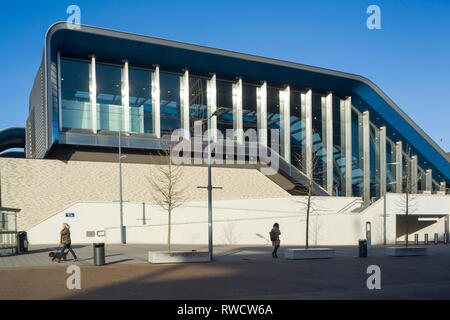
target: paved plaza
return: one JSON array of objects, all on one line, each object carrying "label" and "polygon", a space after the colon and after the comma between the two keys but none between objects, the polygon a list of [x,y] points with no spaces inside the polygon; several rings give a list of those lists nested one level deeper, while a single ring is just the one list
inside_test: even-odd
[{"label": "paved plaza", "polygon": [[[429,245],[428,256],[395,258],[384,256],[384,247],[376,247],[369,250],[369,258],[357,258],[357,247],[335,247],[337,258],[324,260],[285,260],[281,249],[280,259],[271,259],[269,247],[221,246],[215,248],[216,261],[212,263],[157,265],[147,263],[146,257],[149,250],[162,250],[165,246],[139,245],[107,245],[106,250],[106,266],[93,266],[93,251],[90,245],[74,246],[81,260],[77,263],[81,270],[81,290],[68,290],[65,284],[69,275],[65,272],[71,262],[55,263],[48,258],[49,246],[33,246],[28,254],[0,258],[0,299],[221,299],[426,299],[450,299],[450,245]],[[381,290],[368,290],[366,284],[368,276],[366,268],[371,265],[378,265],[381,269]],[[207,250],[204,246],[175,246],[173,250]]]}]

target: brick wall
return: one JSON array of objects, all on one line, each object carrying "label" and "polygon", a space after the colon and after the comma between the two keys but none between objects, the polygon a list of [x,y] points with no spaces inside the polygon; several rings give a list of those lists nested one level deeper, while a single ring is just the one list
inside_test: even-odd
[{"label": "brick wall", "polygon": [[[117,163],[77,161],[69,161],[30,159],[0,159],[0,185],[1,205],[5,207],[18,208],[22,210],[18,215],[18,229],[27,230],[52,215],[77,202],[119,201],[119,170]],[[219,200],[254,198],[266,198],[289,197],[288,193],[255,169],[219,168],[213,168],[213,184],[224,188],[220,190],[214,190],[213,198]],[[122,168],[123,172],[123,201],[138,202],[153,202],[152,189],[148,180],[157,170],[156,165],[146,164],[130,164],[125,163]],[[197,186],[205,186],[207,182],[207,167],[183,167],[183,180],[186,187],[185,197],[188,201],[207,200],[207,189],[198,189]]]}]

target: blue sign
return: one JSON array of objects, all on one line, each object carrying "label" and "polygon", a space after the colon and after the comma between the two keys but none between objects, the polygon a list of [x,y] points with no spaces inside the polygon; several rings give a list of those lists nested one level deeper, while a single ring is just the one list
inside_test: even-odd
[{"label": "blue sign", "polygon": [[75,217],[75,213],[67,213],[65,214],[66,218],[74,218]]}]

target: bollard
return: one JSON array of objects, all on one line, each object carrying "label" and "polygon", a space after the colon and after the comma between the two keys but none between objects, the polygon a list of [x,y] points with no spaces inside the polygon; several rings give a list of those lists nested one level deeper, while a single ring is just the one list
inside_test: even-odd
[{"label": "bollard", "polygon": [[438,243],[438,233],[434,233],[434,244],[437,245]]},{"label": "bollard", "polygon": [[447,233],[444,233],[444,244],[448,244],[449,240],[449,233],[445,232]]},{"label": "bollard", "polygon": [[415,245],[418,245],[419,243],[419,235],[417,234],[415,234]]},{"label": "bollard", "polygon": [[424,236],[424,244],[427,245],[428,245],[428,233],[425,233]]}]

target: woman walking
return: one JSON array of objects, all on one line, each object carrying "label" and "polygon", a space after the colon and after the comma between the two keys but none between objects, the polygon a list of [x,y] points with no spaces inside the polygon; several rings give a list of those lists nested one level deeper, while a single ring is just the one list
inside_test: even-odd
[{"label": "woman walking", "polygon": [[274,258],[278,258],[277,253],[278,250],[280,246],[280,241],[279,237],[281,234],[278,223],[274,223],[273,227],[270,233],[270,237],[272,242],[273,249],[272,256]]},{"label": "woman walking", "polygon": [[71,253],[72,254],[74,259],[71,261],[74,262],[78,261],[78,259],[75,253],[71,247],[70,226],[66,223],[64,223],[62,229],[60,233],[61,237],[60,240],[60,244],[63,245],[59,257],[54,260],[58,263],[59,263],[64,254],[65,249],[68,249]]}]

